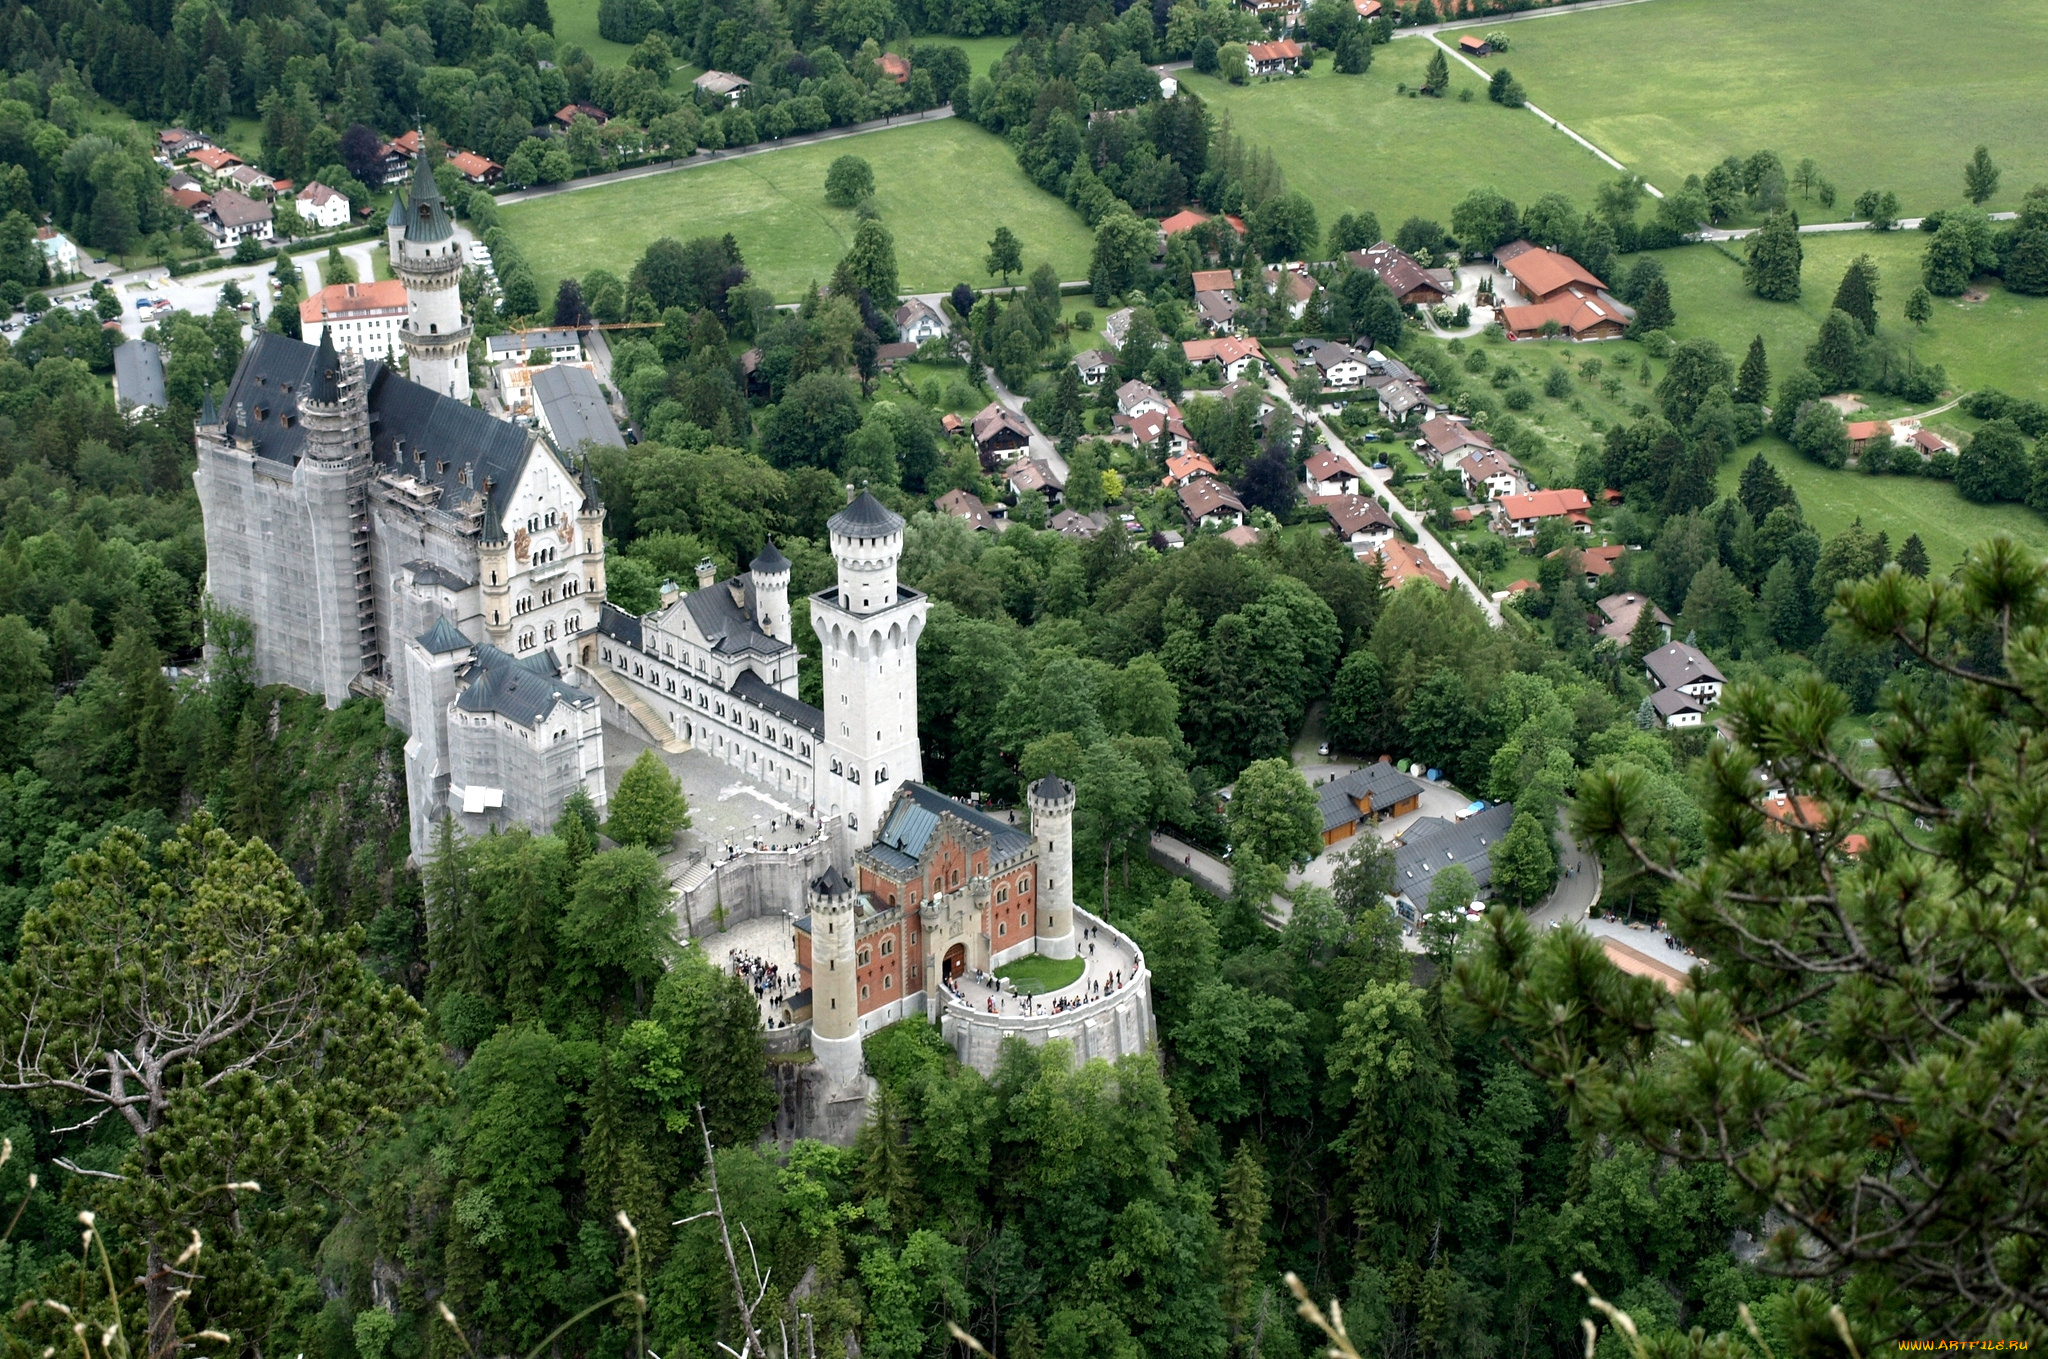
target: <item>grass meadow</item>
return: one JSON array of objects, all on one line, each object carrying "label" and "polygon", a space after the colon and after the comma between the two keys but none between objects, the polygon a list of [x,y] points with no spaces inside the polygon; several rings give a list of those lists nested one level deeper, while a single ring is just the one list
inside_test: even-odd
[{"label": "grass meadow", "polygon": [[[1480,63],[1488,69],[1510,67],[1533,101],[1666,191],[1728,156],[1772,148],[1791,166],[1809,156],[1842,193],[1833,216],[1846,221],[1853,197],[1866,188],[1893,189],[1909,216],[1963,201],[1962,167],[1976,145],[1987,144],[2005,174],[1991,209],[2012,208],[2029,187],[2048,178],[2048,7],[2035,0],[1836,0],[1827,4],[1788,4],[1781,0],[1658,0],[1512,24],[1512,50]],[[1809,220],[1821,220],[1817,204],[1800,204]]]},{"label": "grass meadow", "polygon": [[582,46],[598,66],[622,66],[633,50],[630,45],[610,41],[599,36],[598,23],[599,0],[550,0],[550,9],[554,22],[554,35],[560,43]]},{"label": "grass meadow", "polygon": [[949,119],[789,149],[505,206],[501,218],[527,255],[544,294],[551,295],[557,279],[601,267],[624,274],[655,238],[733,233],[755,278],[785,300],[827,278],[855,234],[854,213],[826,206],[823,187],[828,166],[839,155],[858,154],[873,166],[882,218],[894,236],[901,285],[905,292],[935,291],[962,281],[981,287],[996,281],[982,268],[987,240],[997,225],[1008,225],[1022,240],[1027,270],[1048,259],[1066,280],[1086,277],[1093,239],[1077,213],[1024,178],[1004,141],[960,120]]},{"label": "grass meadow", "polygon": [[[1614,172],[1572,141],[1527,114],[1486,101],[1483,82],[1454,63],[1451,98],[1412,98],[1396,93],[1397,84],[1419,85],[1432,49],[1423,42],[1403,40],[1376,48],[1374,64],[1365,76],[1338,76],[1321,61],[1308,76],[1239,86],[1188,71],[1178,73],[1219,118],[1225,113],[1247,145],[1270,147],[1292,188],[1309,196],[1325,229],[1342,212],[1373,210],[1389,234],[1408,216],[1425,216],[1448,225],[1452,207],[1474,187],[1491,186],[1523,205],[1550,191],[1561,191],[1590,208],[1599,185],[1614,178]],[[1457,102],[1460,87],[1474,91],[1472,102]]]}]

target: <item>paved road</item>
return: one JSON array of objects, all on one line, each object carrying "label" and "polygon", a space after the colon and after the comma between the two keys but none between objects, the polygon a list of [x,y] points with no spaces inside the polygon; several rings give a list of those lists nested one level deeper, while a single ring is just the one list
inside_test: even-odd
[{"label": "paved road", "polygon": [[[1814,234],[1869,230],[1870,222],[1865,220],[1806,224],[1799,226],[1800,234]],[[1731,241],[1745,238],[1753,234],[1758,228],[1721,229],[1706,227],[1697,235],[1700,241]],[[1898,219],[1895,229],[1901,231],[1917,230],[1924,219],[1915,217]],[[1989,220],[2000,221],[2017,220],[2017,211],[1986,213]]]},{"label": "paved road", "polygon": [[[1386,497],[1388,504],[1417,530],[1418,542],[1433,562],[1455,582],[1463,586],[1479,604],[1493,626],[1499,626],[1502,620],[1500,606],[1470,578],[1456,558],[1428,529],[1423,518],[1405,506],[1391,488],[1391,469],[1378,471],[1353,452],[1318,412],[1313,418],[1332,451],[1349,462],[1362,480]],[[1308,418],[1275,376],[1269,379],[1268,389],[1277,400],[1286,402],[1299,419]]]},{"label": "paved road", "polygon": [[1023,399],[1006,387],[992,369],[985,369],[987,381],[997,403],[1018,416],[1031,431],[1028,449],[1030,457],[1047,465],[1055,474],[1060,484],[1064,485],[1068,478],[1070,468],[1053,441],[1025,416]]},{"label": "paved road", "polygon": [[727,151],[701,151],[687,157],[524,190],[499,196],[495,202],[504,207],[556,195],[765,154],[785,149],[954,117],[950,104],[935,109],[811,133],[800,134]]},{"label": "paved road", "polygon": [[[1532,103],[1525,103],[1526,110],[1566,135],[1615,170],[1628,173],[1628,167],[1585,137]],[[1490,80],[1491,74],[1445,43],[1431,30],[1424,36],[1442,51],[1484,80]],[[1661,199],[1664,193],[1644,179],[1641,186],[1650,196]],[[1599,0],[1593,0],[1588,4],[1551,12],[1574,12],[1587,8],[1604,7]],[[1614,3],[1643,3],[1647,0],[1614,0]]]}]

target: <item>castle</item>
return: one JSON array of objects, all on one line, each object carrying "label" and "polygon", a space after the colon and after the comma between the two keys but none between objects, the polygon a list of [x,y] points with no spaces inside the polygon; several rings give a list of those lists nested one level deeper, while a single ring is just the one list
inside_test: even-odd
[{"label": "castle", "polygon": [[[604,813],[607,724],[674,755],[695,750],[807,807],[826,833],[793,878],[744,862],[717,865],[721,920],[786,913],[808,989],[803,1015],[823,1073],[838,1087],[858,1081],[860,1036],[912,1013],[941,1019],[965,1059],[988,1070],[1003,1035],[1074,1038],[1083,1057],[1145,1050],[1151,1039],[1149,991],[1135,948],[1120,937],[1136,984],[1059,1014],[969,1014],[954,979],[1033,953],[1072,959],[1078,936],[1071,881],[1073,789],[1055,778],[1033,786],[1029,833],[921,784],[916,656],[928,601],[898,580],[905,521],[864,491],[827,521],[837,583],[809,596],[809,620],[822,648],[822,709],[802,701],[790,603],[791,564],[770,541],[742,572],[720,582],[706,562],[692,591],[665,585],[660,606],[637,618],[606,601],[604,507],[588,467],[536,435],[469,405],[468,324],[459,307],[460,249],[430,172],[423,168],[390,224],[393,266],[412,299],[401,335],[409,375],[353,352],[261,333],[244,354],[220,407],[208,396],[195,433],[211,602],[251,622],[253,679],[318,694],[332,708],[359,694],[383,699],[387,721],[403,731],[411,842],[422,851],[445,816],[470,836],[517,824],[545,831],[578,788]],[[679,923],[698,929],[687,890],[678,891]]]}]

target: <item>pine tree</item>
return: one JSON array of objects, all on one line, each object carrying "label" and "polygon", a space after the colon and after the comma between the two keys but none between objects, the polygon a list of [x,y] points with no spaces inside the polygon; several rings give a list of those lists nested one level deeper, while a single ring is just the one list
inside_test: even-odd
[{"label": "pine tree", "polygon": [[1788,209],[1781,209],[1771,213],[1750,238],[1746,280],[1757,296],[1766,300],[1781,301],[1796,300],[1800,294],[1800,273],[1803,261],[1803,248],[1799,239],[1797,219]]},{"label": "pine tree", "polygon": [[1226,1174],[1222,1192],[1228,1223],[1222,1250],[1224,1316],[1233,1338],[1237,1336],[1249,1312],[1254,1282],[1268,1253],[1263,1234],[1270,1206],[1265,1173],[1248,1140],[1240,1142]]},{"label": "pine tree", "polygon": [[1769,389],[1769,369],[1764,343],[1760,334],[1754,337],[1738,373],[1734,399],[1737,403],[1761,406],[1767,402]]},{"label": "pine tree", "polygon": [[1771,511],[1781,505],[1798,506],[1796,495],[1768,459],[1759,451],[1745,467],[1740,478],[1737,498],[1756,523],[1761,524]]},{"label": "pine tree", "polygon": [[1650,279],[1636,303],[1636,317],[1629,327],[1631,335],[1640,336],[1655,331],[1667,331],[1676,319],[1672,308],[1668,281],[1660,274]]},{"label": "pine tree", "polygon": [[[1441,95],[1447,87],[1450,76],[1447,60],[1442,49],[1437,47],[1432,53],[1423,84],[1423,90],[1430,95]],[[1425,6],[1429,0],[1424,0]]]},{"label": "pine tree", "polygon": [[1879,295],[1877,266],[1866,253],[1857,257],[1847,268],[1835,295],[1832,306],[1852,316],[1861,323],[1866,334],[1874,335],[1877,327],[1876,302]]},{"label": "pine tree", "polygon": [[1823,321],[1815,341],[1805,355],[1806,366],[1818,377],[1828,392],[1845,391],[1855,384],[1861,371],[1862,351],[1865,333],[1854,318],[1841,310],[1831,310]]},{"label": "pine tree", "polygon": [[553,833],[563,841],[573,871],[598,850],[597,834],[599,822],[595,806],[586,789],[579,785],[564,801],[561,812],[553,827]]},{"label": "pine tree", "polygon": [[1917,286],[1908,298],[1903,313],[1906,319],[1917,327],[1924,327],[1932,316],[1932,304],[1931,295],[1925,286]]},{"label": "pine tree", "polygon": [[2001,172],[1992,160],[1987,146],[1979,145],[1964,170],[1967,195],[1973,204],[1982,204],[1997,193]]},{"label": "pine tree", "polygon": [[1657,621],[1657,606],[1648,597],[1644,597],[1639,615],[1629,635],[1626,654],[1639,665],[1646,656],[1662,648],[1665,644],[1665,626]]},{"label": "pine tree", "polygon": [[1918,534],[1914,532],[1902,545],[1897,558],[1898,565],[1903,573],[1919,578],[1926,578],[1930,568],[1929,558],[1924,543]]}]

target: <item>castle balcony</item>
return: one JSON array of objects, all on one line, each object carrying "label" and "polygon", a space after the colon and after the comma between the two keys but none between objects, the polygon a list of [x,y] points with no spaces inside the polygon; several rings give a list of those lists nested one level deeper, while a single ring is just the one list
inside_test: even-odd
[{"label": "castle balcony", "polygon": [[[958,982],[959,996],[942,985],[939,990],[941,1032],[964,1064],[991,1075],[1003,1040],[1016,1035],[1036,1047],[1055,1040],[1071,1043],[1077,1063],[1097,1058],[1111,1060],[1152,1049],[1154,1032],[1149,970],[1135,942],[1100,919],[1076,908],[1073,913],[1084,970],[1080,979],[1058,992],[1027,998],[1008,991],[995,992],[968,976]],[[1122,985],[1110,990],[1110,977],[1120,974]],[[1072,1007],[1056,1011],[1054,1003],[1064,1000]]]}]

